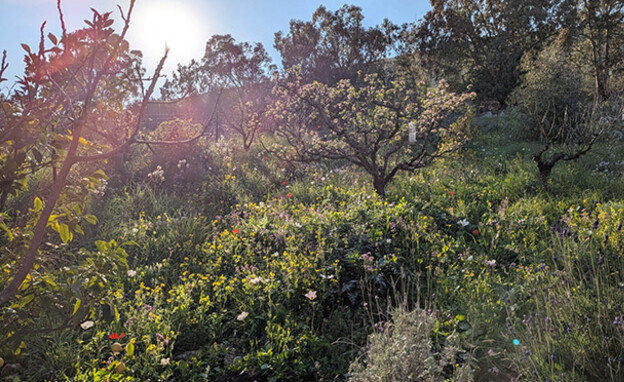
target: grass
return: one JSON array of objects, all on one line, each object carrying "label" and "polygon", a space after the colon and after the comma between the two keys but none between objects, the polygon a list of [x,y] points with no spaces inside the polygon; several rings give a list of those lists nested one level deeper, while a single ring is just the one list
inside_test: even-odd
[{"label": "grass", "polygon": [[[522,121],[513,114],[479,120],[471,148],[415,173],[402,173],[390,184],[385,201],[375,194],[365,175],[348,167],[322,166],[289,167],[269,156],[212,148],[214,169],[188,184],[172,187],[139,181],[135,187],[111,188],[90,206],[100,223],[61,251],[76,251],[80,246],[91,248],[81,269],[89,270],[90,256],[97,259],[93,240],[117,241],[129,257],[117,256],[124,265],[113,271],[100,261],[96,273],[116,288],[84,289],[80,297],[54,292],[72,329],[41,335],[22,334],[1,345],[2,355],[24,379],[123,380],[228,380],[236,377],[263,380],[385,380],[402,380],[410,376],[441,380],[622,380],[624,346],[622,296],[624,264],[621,256],[624,243],[624,176],[616,171],[618,155],[624,154],[624,144],[600,142],[593,153],[575,162],[558,164],[547,188],[541,188],[531,154],[541,146],[522,134]],[[60,270],[53,281],[60,283],[69,271]],[[123,352],[110,351],[115,340],[123,346]],[[72,314],[78,297],[85,305]],[[165,179],[177,179],[175,174],[165,174]],[[78,326],[93,321],[89,329]]]}]

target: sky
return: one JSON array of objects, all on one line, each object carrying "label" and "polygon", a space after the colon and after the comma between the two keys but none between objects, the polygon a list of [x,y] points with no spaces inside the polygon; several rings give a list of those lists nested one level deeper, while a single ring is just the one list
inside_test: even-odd
[{"label": "sky", "polygon": [[[314,11],[322,4],[332,12],[346,3],[360,6],[363,11],[365,26],[378,25],[386,18],[397,24],[419,20],[431,7],[428,0],[263,0],[137,0],[135,5],[127,38],[132,49],[139,49],[144,53],[143,63],[150,74],[163,54],[166,42],[171,49],[164,73],[169,76],[179,63],[186,64],[193,58],[200,59],[203,53],[206,41],[214,34],[230,34],[239,42],[261,42],[274,62],[279,65],[279,53],[273,48],[274,34],[278,31],[288,32],[290,19],[310,20]],[[39,30],[43,22],[47,21],[45,33],[61,34],[56,0],[0,0],[0,52],[6,49],[9,68],[5,75],[10,80],[0,84],[0,92],[5,92],[24,71],[22,42],[36,48],[39,41]],[[114,11],[116,31],[121,29],[118,4],[126,13],[130,0],[62,0],[62,7],[68,32],[84,26],[84,19],[91,18],[91,7],[101,12]]]}]

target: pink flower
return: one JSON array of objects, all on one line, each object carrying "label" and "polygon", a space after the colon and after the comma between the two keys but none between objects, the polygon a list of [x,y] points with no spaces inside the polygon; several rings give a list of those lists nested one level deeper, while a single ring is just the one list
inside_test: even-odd
[{"label": "pink flower", "polygon": [[306,292],[305,297],[312,301],[313,299],[314,301],[317,297],[317,291],[311,290],[307,293]]}]

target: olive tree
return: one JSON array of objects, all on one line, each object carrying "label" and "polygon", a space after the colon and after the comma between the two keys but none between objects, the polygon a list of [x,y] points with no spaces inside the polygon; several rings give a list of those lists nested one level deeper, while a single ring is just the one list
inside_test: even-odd
[{"label": "olive tree", "polygon": [[434,160],[458,150],[468,141],[474,94],[457,94],[449,92],[445,81],[434,87],[429,87],[424,82],[410,84],[402,80],[384,82],[378,75],[365,75],[354,83],[349,80],[342,80],[332,87],[318,82],[303,84],[300,76],[295,72],[290,72],[290,76],[275,87],[276,99],[270,111],[278,126],[276,134],[288,144],[282,147],[274,147],[275,151],[291,160],[309,162],[324,159],[346,160],[366,171],[372,178],[374,189],[380,196],[384,196],[386,187],[399,170],[412,171],[428,165]]}]

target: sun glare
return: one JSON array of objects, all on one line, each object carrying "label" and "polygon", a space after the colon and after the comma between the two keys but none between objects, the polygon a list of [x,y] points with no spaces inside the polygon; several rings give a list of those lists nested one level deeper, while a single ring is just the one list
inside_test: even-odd
[{"label": "sun glare", "polygon": [[134,41],[133,47],[143,52],[145,63],[149,63],[159,60],[164,53],[166,45],[170,50],[167,66],[179,63],[185,64],[192,58],[200,58],[204,50],[204,45],[207,40],[204,26],[208,20],[202,20],[202,15],[188,3],[181,1],[157,1],[143,2],[141,8],[137,5],[131,25],[131,33],[130,38]]}]

